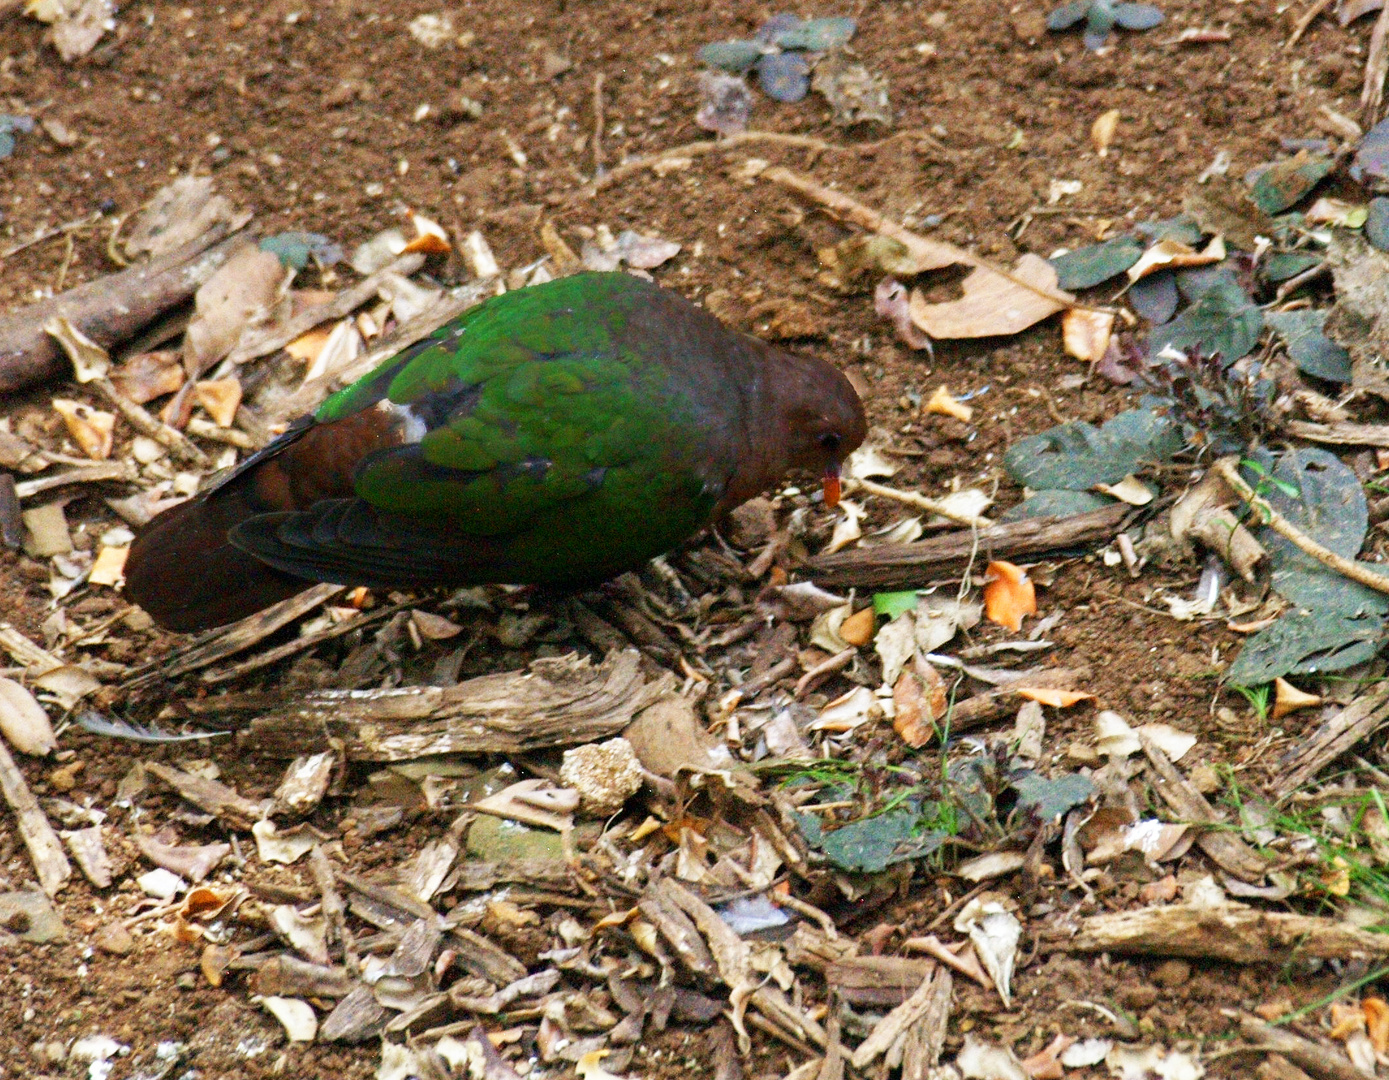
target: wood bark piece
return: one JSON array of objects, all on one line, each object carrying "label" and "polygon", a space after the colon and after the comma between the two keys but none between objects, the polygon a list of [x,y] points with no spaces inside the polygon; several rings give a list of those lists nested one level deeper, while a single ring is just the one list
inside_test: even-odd
[{"label": "wood bark piece", "polygon": [[[884,1056],[886,1065],[891,1069],[900,1064],[910,1041],[918,1044],[912,1051],[928,1065],[935,1065],[944,1043],[953,981],[950,971],[932,961],[923,961],[932,968],[921,980],[914,993],[876,1024],[865,1040],[854,1052],[850,1062],[855,1069],[863,1070],[878,1056]],[[919,1025],[923,1028],[914,1040],[911,1036]]]},{"label": "wood bark piece", "polygon": [[1333,959],[1376,960],[1389,955],[1389,936],[1373,933],[1336,919],[1268,911],[1236,903],[1210,905],[1173,904],[1091,916],[1081,921],[1079,933],[1059,946],[1069,952],[1100,952],[1213,959],[1242,964],[1285,963],[1296,956]]},{"label": "wood bark piece", "polygon": [[1109,541],[1120,530],[1133,508],[1118,502],[1113,506],[1084,514],[1065,517],[1045,517],[997,524],[985,529],[953,532],[911,544],[889,545],[817,556],[802,567],[807,576],[822,586],[905,587],[921,583],[925,576],[962,571],[971,559],[1012,558]]},{"label": "wood bark piece", "polygon": [[1257,1045],[1276,1052],[1297,1066],[1320,1080],[1372,1080],[1373,1074],[1359,1069],[1343,1054],[1302,1037],[1287,1029],[1267,1024],[1251,1016],[1242,1016],[1240,1023],[1241,1036]]},{"label": "wood bark piece", "polygon": [[933,959],[867,955],[848,958],[831,964],[825,972],[826,981],[843,999],[853,1005],[898,1006],[910,997],[936,969],[938,963]]},{"label": "wood bark piece", "polygon": [[245,242],[239,235],[229,236],[225,225],[209,231],[201,238],[145,263],[76,287],[50,299],[35,303],[0,319],[0,393],[6,393],[70,374],[70,367],[59,344],[45,331],[44,325],[60,314],[103,348],[112,348],[187,299],[225,262],[232,250]]},{"label": "wood bark piece", "polygon": [[1351,445],[1389,448],[1389,424],[1364,424],[1349,422],[1319,423],[1304,421],[1289,421],[1287,427],[1291,435],[1309,441],[1333,445]]},{"label": "wood bark piece", "polygon": [[273,804],[273,800],[254,801],[243,796],[227,785],[177,769],[159,762],[145,762],[146,771],[169,785],[182,797],[205,811],[214,815],[233,828],[247,830],[263,818]]},{"label": "wood bark piece", "polygon": [[238,653],[264,639],[292,621],[345,590],[342,585],[318,584],[309,587],[304,591],[227,627],[216,629],[196,639],[189,645],[132,672],[123,685],[123,689],[131,689],[161,678],[171,679],[211,665]]},{"label": "wood bark piece", "polygon": [[1295,792],[1312,779],[1327,765],[1381,729],[1389,720],[1389,684],[1381,683],[1321,724],[1311,736],[1295,744],[1279,763],[1280,784],[1288,794]]},{"label": "wood bark piece", "polygon": [[675,677],[668,673],[650,682],[642,675],[637,651],[612,652],[596,667],[586,658],[568,656],[536,660],[527,671],[482,676],[448,688],[416,686],[384,690],[323,690],[254,720],[247,735],[247,747],[264,754],[290,757],[339,745],[349,759],[390,762],[443,753],[511,753],[593,741],[619,732],[641,711],[674,690]]},{"label": "wood bark piece", "polygon": [[18,830],[30,853],[40,886],[49,897],[55,896],[71,875],[71,866],[54,831],[6,746],[0,741],[0,792],[14,812]]},{"label": "wood bark piece", "polygon": [[[1220,819],[1205,798],[1187,782],[1163,751],[1143,732],[1137,733],[1152,767],[1154,789],[1180,818],[1196,825],[1218,823]],[[1239,837],[1227,832],[1203,832],[1195,841],[1209,857],[1223,869],[1244,881],[1258,881],[1268,869],[1268,862]]]}]

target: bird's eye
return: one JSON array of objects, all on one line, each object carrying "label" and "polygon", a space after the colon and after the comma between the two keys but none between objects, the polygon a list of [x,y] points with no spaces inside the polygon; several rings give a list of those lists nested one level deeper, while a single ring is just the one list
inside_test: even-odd
[{"label": "bird's eye", "polygon": [[841,441],[841,437],[838,433],[828,432],[820,436],[818,440],[820,446],[830,453],[836,452],[839,448]]}]

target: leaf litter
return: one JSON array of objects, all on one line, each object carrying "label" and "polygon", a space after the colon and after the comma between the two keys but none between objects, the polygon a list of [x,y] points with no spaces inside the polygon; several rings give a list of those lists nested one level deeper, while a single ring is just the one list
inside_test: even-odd
[{"label": "leaf litter", "polygon": [[[714,671],[747,668],[746,692],[727,714],[707,717],[723,735],[723,746],[750,774],[709,767],[709,756],[691,751],[687,767],[647,771],[667,782],[633,789],[629,779],[615,788],[601,786],[589,810],[618,817],[612,829],[599,835],[591,819],[566,815],[584,804],[574,768],[566,785],[556,744],[531,748],[525,767],[541,770],[536,786],[517,793],[515,775],[488,775],[471,763],[437,763],[412,774],[372,768],[396,753],[360,731],[322,759],[350,780],[391,795],[379,814],[351,808],[326,786],[318,797],[346,812],[305,829],[272,822],[265,806],[189,769],[174,777],[177,790],[197,811],[154,805],[176,832],[194,833],[198,814],[210,815],[233,835],[251,833],[273,859],[312,857],[316,845],[366,833],[408,805],[450,818],[428,860],[407,860],[376,880],[360,876],[337,854],[325,857],[326,874],[313,874],[314,886],[288,904],[240,906],[230,917],[232,939],[251,940],[261,925],[284,927],[280,938],[235,961],[235,969],[223,967],[216,953],[204,952],[203,972],[227,972],[241,989],[260,988],[256,999],[301,1037],[355,1038],[385,1030],[383,1069],[410,1070],[404,1035],[443,1059],[491,1060],[494,1075],[508,1068],[490,1039],[471,1026],[477,1017],[500,1017],[527,1030],[517,1037],[551,1063],[568,1062],[588,1076],[624,1072],[630,1065],[630,1034],[661,1028],[673,1017],[716,1016],[724,1008],[734,1037],[756,1031],[827,1060],[844,1053],[842,1023],[856,1021],[852,1035],[867,1060],[937,1059],[951,999],[948,984],[941,998],[940,967],[913,977],[883,1015],[833,1017],[833,1028],[789,988],[817,993],[827,966],[822,959],[845,935],[833,930],[844,900],[856,902],[884,884],[876,875],[911,872],[948,878],[965,852],[1001,846],[1001,876],[1061,877],[1074,871],[1090,889],[1103,881],[1097,865],[1069,865],[1062,829],[1088,815],[1124,809],[1130,779],[1172,786],[1181,809],[1156,806],[1156,816],[1138,817],[1127,826],[1124,855],[1137,855],[1148,874],[1193,831],[1164,814],[1215,824],[1224,810],[1204,803],[1195,787],[1198,763],[1187,778],[1167,771],[1184,755],[1156,725],[1142,725],[1107,766],[1080,765],[1088,746],[1052,763],[1051,775],[1017,771],[1037,767],[1035,714],[1018,714],[1009,739],[951,734],[966,704],[986,700],[984,672],[953,655],[935,656],[939,648],[962,655],[991,628],[979,629],[979,618],[955,620],[940,641],[919,591],[877,594],[866,580],[865,594],[835,605],[838,622],[826,618],[817,635],[810,615],[787,604],[775,609],[748,585],[765,579],[781,589],[797,564],[784,552],[823,552],[832,527],[827,516],[797,494],[777,493],[769,532],[756,547],[731,547],[716,557],[675,556],[668,575],[645,571],[616,594],[584,596],[557,610],[495,589],[435,599],[440,608],[408,606],[375,623],[369,620],[396,603],[392,597],[358,597],[353,606],[299,609],[279,625],[308,629],[281,659],[295,693],[343,689],[467,686],[462,672],[477,673],[468,656],[498,611],[518,646],[578,640],[599,659],[617,637],[640,647],[648,677],[674,667],[692,691]],[[1324,458],[1313,482],[1305,469],[1286,476],[1244,435],[1251,429],[1266,437],[1280,421],[1271,413],[1249,420],[1240,410],[1248,401],[1223,389],[1235,376],[1257,386],[1261,370],[1230,370],[1252,356],[1259,367],[1277,359],[1261,353],[1265,325],[1281,335],[1300,375],[1328,382],[1330,370],[1356,387],[1373,387],[1373,373],[1351,365],[1323,343],[1339,332],[1336,317],[1276,321],[1306,308],[1256,313],[1268,297],[1255,289],[1291,279],[1284,269],[1251,279],[1247,251],[1227,256],[1214,235],[1153,263],[1186,307],[1177,324],[1137,342],[1125,323],[1116,334],[1123,359],[1142,375],[1151,395],[1140,421],[1070,430],[1044,443],[1051,474],[1024,466],[1043,444],[1012,456],[1018,484],[1030,488],[1034,479],[1055,484],[1037,491],[1093,495],[1140,477],[1166,495],[1181,483],[1170,462],[1197,471],[1210,462],[1203,444],[1190,438],[1206,416],[1221,416],[1224,434],[1265,471],[1246,471],[1249,485],[1303,532],[1344,559],[1358,561],[1369,527],[1352,521],[1344,539],[1334,526],[1336,507],[1357,507],[1350,485],[1362,491],[1363,476],[1349,469],[1351,480]],[[99,692],[109,695],[137,664],[101,655],[101,636],[110,632],[82,611],[45,626],[46,641],[5,639],[19,676],[34,683],[64,664],[57,651],[90,667]],[[1336,567],[1286,554],[1271,554],[1258,580],[1309,611],[1331,611],[1338,619],[1364,620],[1378,605],[1367,585],[1350,601]],[[213,446],[206,427],[196,435],[211,452],[250,450],[268,434],[256,428],[256,413],[242,411],[240,361],[192,382],[188,400],[218,427],[246,441]],[[973,949],[1006,1003],[1018,943],[1007,907],[977,900],[953,921],[957,945]],[[67,409],[79,427],[62,414],[64,435],[29,431],[29,444],[45,459],[36,476],[75,455],[99,461],[105,436],[117,441],[105,454],[134,443],[123,412],[93,425],[101,399]],[[1089,289],[1129,271],[1137,261],[1121,265],[1142,246],[1129,241],[1091,266],[1053,261],[1055,277],[1020,284],[1004,273],[1005,300],[1052,293],[1049,312],[1084,313],[1054,291]],[[750,881],[784,917],[797,936],[756,954],[722,916],[721,897],[748,890]],[[266,274],[277,285],[260,293],[258,302],[234,304],[233,330],[220,332],[198,375],[234,352],[251,331],[282,322],[292,309],[294,281]],[[1329,172],[1324,161],[1295,155],[1253,181],[1267,215],[1281,214],[1299,203]],[[94,585],[59,504],[50,503],[62,527],[41,545],[37,528],[30,530],[31,551],[61,548],[42,555],[75,590],[62,596],[61,613],[104,586]],[[245,628],[181,672],[167,665],[161,677],[195,687],[228,674],[227,666],[264,647],[266,632]],[[1125,1047],[1114,1053],[1111,1068],[1132,1074],[1198,1075],[1194,1057],[1170,1048]],[[199,479],[158,445],[137,482],[162,495],[188,495]],[[260,249],[285,269],[315,274],[333,265],[332,247],[296,238]],[[1323,899],[1379,887],[1373,876],[1346,873],[1316,874],[1323,891],[1308,883],[1306,895]],[[38,868],[53,863],[23,790],[7,788]],[[1300,826],[1323,862],[1309,861],[1315,870],[1330,869],[1350,846],[1332,827]],[[1335,918],[1301,914],[1300,934],[1324,933],[1319,947],[1332,956],[1354,939]],[[1264,888],[1238,848],[1211,844],[1189,858],[1214,860],[1224,873],[1254,877],[1241,887]],[[1058,1042],[1026,1060],[1034,1071],[1096,1062],[1111,1052],[1079,1054]],[[159,721],[186,727],[220,718],[186,693]],[[1144,909],[1158,929],[1136,939],[1175,948],[1171,928],[1183,924],[1160,903]],[[147,403],[181,391],[164,364],[154,365],[139,385]],[[1331,686],[1318,678],[1306,679],[1328,694],[1308,694],[1284,680],[1275,687],[1280,700],[1310,710],[1330,697]],[[1026,686],[1041,679],[1022,671],[1023,690],[1054,708],[1087,692]],[[712,596],[722,621],[703,626],[689,616],[690,595]],[[962,324],[981,333],[1014,333],[1023,328],[1015,319],[993,324],[966,308]],[[1239,498],[1227,500],[1243,527],[1267,533],[1257,505]],[[763,56],[813,51],[821,42],[811,37],[781,36]],[[829,681],[801,692],[793,683],[848,653]],[[402,229],[368,273],[386,268],[413,242]],[[549,954],[542,957],[515,932],[522,927],[545,926]],[[666,680],[646,708],[691,706]],[[609,908],[633,913],[606,925],[583,907],[597,894]],[[509,833],[488,833],[484,823],[499,820],[499,813],[532,817]],[[1204,279],[1178,277],[1193,268],[1230,261],[1229,276]],[[984,1042],[952,1047],[961,1070],[973,1070]],[[874,556],[861,528],[844,542],[842,554]],[[1024,559],[1018,564],[1047,599],[1049,573]],[[586,860],[584,886],[577,884],[563,861],[577,849]],[[910,691],[897,692],[904,677],[915,690],[917,715],[911,724],[900,723]],[[166,930],[159,918],[138,924],[140,935],[161,943]],[[274,722],[250,726],[251,740],[274,746]],[[902,534],[882,546],[894,557],[924,536]],[[542,820],[554,823],[562,847],[553,849],[534,823]],[[1340,212],[1319,222],[1333,229],[1354,228],[1355,217]],[[109,729],[140,735],[161,733],[120,718]],[[262,701],[245,705],[243,714],[273,721],[273,710]],[[192,891],[162,879],[150,883],[170,899]],[[966,410],[924,410],[966,425],[975,420]],[[995,1049],[993,1069],[1009,1069],[1017,1059],[1009,1049]],[[982,584],[977,570],[958,572],[968,596]],[[863,518],[882,508],[874,500],[892,498],[865,490]],[[404,308],[368,321],[382,325],[406,321]],[[672,252],[624,259],[634,267],[647,258],[671,259],[681,249],[671,241]],[[425,241],[421,253],[440,258],[451,245]],[[1373,419],[1374,392],[1366,391],[1358,418]],[[452,29],[431,36],[428,48],[441,48],[453,41]],[[213,846],[171,842],[158,851],[191,851]],[[592,248],[609,255],[621,237],[609,246],[595,229]],[[1093,363],[1110,350],[1090,345],[1081,357]],[[302,933],[314,907],[323,909],[323,922]],[[471,262],[486,269],[482,246],[473,243]],[[352,349],[313,377],[357,358]],[[272,985],[290,972],[301,981],[296,988]],[[192,419],[173,414],[171,424],[194,432]],[[519,903],[496,886],[522,886]],[[1340,366],[1319,368],[1308,349]],[[898,252],[868,260],[870,268],[901,256]],[[1172,844],[1155,844],[1152,837],[1176,831]],[[1154,746],[1146,763],[1137,756],[1147,740]],[[1090,941],[1113,929],[1090,925]],[[249,672],[226,681],[254,686]],[[785,675],[756,683],[785,663]],[[764,553],[771,551],[759,573],[748,576]],[[1249,598],[1221,597],[1232,609]],[[1314,666],[1297,675],[1318,676],[1327,669]],[[980,928],[991,919],[1000,924],[996,934]],[[352,627],[340,636],[328,636],[336,625]],[[1019,622],[1015,612],[1006,618],[1016,635]],[[135,709],[135,715],[152,722],[156,714]],[[625,773],[612,762],[598,772]],[[333,827],[325,836],[314,831],[330,820]],[[48,707],[66,711],[56,694]],[[346,940],[332,927],[354,929]],[[834,910],[829,916],[806,896]],[[1116,456],[1126,467],[1113,476]],[[898,678],[888,679],[890,656]],[[909,752],[932,745],[931,755]],[[1133,773],[1102,775],[1115,767]]]}]

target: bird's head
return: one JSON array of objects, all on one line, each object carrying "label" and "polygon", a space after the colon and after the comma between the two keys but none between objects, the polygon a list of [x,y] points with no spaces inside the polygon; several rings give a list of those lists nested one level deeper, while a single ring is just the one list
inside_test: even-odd
[{"label": "bird's head", "polygon": [[839,502],[840,472],[843,461],[860,446],[866,436],[867,426],[862,402],[847,378],[835,368],[820,361],[807,361],[802,364],[795,380],[797,384],[788,412],[789,441],[785,451],[790,468],[812,472],[823,478],[825,505],[832,508]]}]

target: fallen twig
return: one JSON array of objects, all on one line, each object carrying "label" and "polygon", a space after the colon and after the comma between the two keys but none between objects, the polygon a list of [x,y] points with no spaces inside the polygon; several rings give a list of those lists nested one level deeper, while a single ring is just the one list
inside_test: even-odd
[{"label": "fallen twig", "polygon": [[1336,0],[1315,0],[1298,20],[1284,47],[1285,51],[1293,48],[1317,17],[1333,4]]},{"label": "fallen twig", "polygon": [[845,493],[851,493],[856,490],[898,502],[973,528],[985,528],[994,523],[990,519],[962,513],[952,508],[946,503],[918,493],[898,490],[866,479],[850,478],[844,484]]},{"label": "fallen twig", "polygon": [[1272,911],[1237,903],[1215,904],[1171,904],[1095,915],[1081,920],[1079,933],[1061,943],[1060,948],[1074,952],[1101,952],[1213,959],[1242,964],[1284,963],[1295,956],[1363,960],[1389,957],[1389,939],[1338,919]]},{"label": "fallen twig", "polygon": [[1289,421],[1288,426],[1289,433],[1295,437],[1324,444],[1366,446],[1389,448],[1389,424],[1364,424],[1349,422],[1318,423],[1306,421]]},{"label": "fallen twig", "polygon": [[54,315],[64,315],[87,336],[106,349],[127,338],[191,296],[245,240],[239,236],[228,236],[226,227],[218,227],[190,243],[140,265],[76,287],[53,298],[32,304],[0,319],[0,393],[9,392],[65,375],[70,370],[57,342],[43,329]]},{"label": "fallen twig", "polygon": [[1361,101],[1361,120],[1366,128],[1373,127],[1377,122],[1383,100],[1385,81],[1389,71],[1389,5],[1381,9],[1370,38]]},{"label": "fallen twig", "polygon": [[1328,764],[1389,723],[1389,684],[1382,682],[1325,721],[1310,736],[1295,742],[1292,751],[1279,762],[1279,785],[1289,796],[1299,790]]},{"label": "fallen twig", "polygon": [[364,691],[321,690],[256,718],[247,734],[247,747],[259,752],[288,758],[335,746],[349,759],[379,761],[405,760],[436,753],[510,753],[558,745],[572,745],[612,735],[626,727],[639,712],[658,701],[677,684],[673,673],[649,681],[640,671],[640,653],[630,650],[610,654],[599,666],[573,656],[536,660],[527,671],[482,676],[447,688],[420,686]]},{"label": "fallen twig", "polygon": [[204,635],[185,648],[135,669],[122,684],[122,689],[132,689],[150,682],[159,677],[172,678],[212,665],[251,646],[267,637],[285,625],[342,592],[345,587],[331,584],[319,584],[307,587],[305,591],[229,626]]},{"label": "fallen twig", "polygon": [[1374,1074],[1359,1069],[1343,1054],[1298,1035],[1286,1029],[1268,1024],[1250,1015],[1242,1015],[1240,1019],[1240,1033],[1261,1048],[1281,1055],[1319,1080],[1373,1080]]},{"label": "fallen twig", "polygon": [[374,297],[383,282],[393,273],[408,277],[425,263],[425,255],[409,252],[400,256],[387,266],[339,293],[331,300],[308,308],[289,320],[247,334],[228,356],[226,362],[235,365],[273,353],[322,323],[344,317]]},{"label": "fallen twig", "polygon": [[1368,564],[1345,558],[1328,549],[1305,534],[1253,490],[1238,474],[1238,457],[1233,455],[1215,461],[1214,467],[1218,474],[1259,516],[1266,525],[1306,554],[1329,568],[1358,583],[1378,592],[1389,594],[1389,575],[1380,574],[1370,569]]},{"label": "fallen twig", "polygon": [[19,481],[15,485],[16,494],[21,500],[51,489],[71,484],[111,481],[135,481],[139,475],[130,461],[104,461],[59,472],[48,473],[30,480]]},{"label": "fallen twig", "polygon": [[959,572],[978,551],[994,557],[1019,557],[1110,540],[1122,528],[1133,508],[1120,502],[1112,506],[1081,515],[1039,518],[994,524],[984,529],[953,532],[910,544],[896,544],[816,556],[803,565],[804,572],[817,583],[828,586],[901,587],[919,585],[925,574]]},{"label": "fallen twig", "polygon": [[663,163],[721,152],[756,143],[770,143],[824,152],[850,149],[810,136],[761,131],[745,131],[716,141],[702,140],[673,147],[655,154],[626,161],[600,176],[579,192],[584,197],[591,197],[603,189],[642,171],[656,167]]},{"label": "fallen twig", "polygon": [[922,237],[864,204],[841,192],[829,188],[810,178],[779,165],[763,170],[762,177],[790,189],[819,204],[832,213],[871,232],[889,237],[905,245],[920,271],[962,264],[978,268],[1006,279],[1012,284],[1068,309],[1111,313],[1110,309],[1096,308],[1078,302],[1067,293],[1026,281],[1011,271],[955,245]]},{"label": "fallen twig", "polygon": [[30,853],[38,880],[45,893],[51,897],[59,891],[71,875],[71,866],[53,829],[5,744],[0,740],[0,792],[14,811],[17,827]]}]

